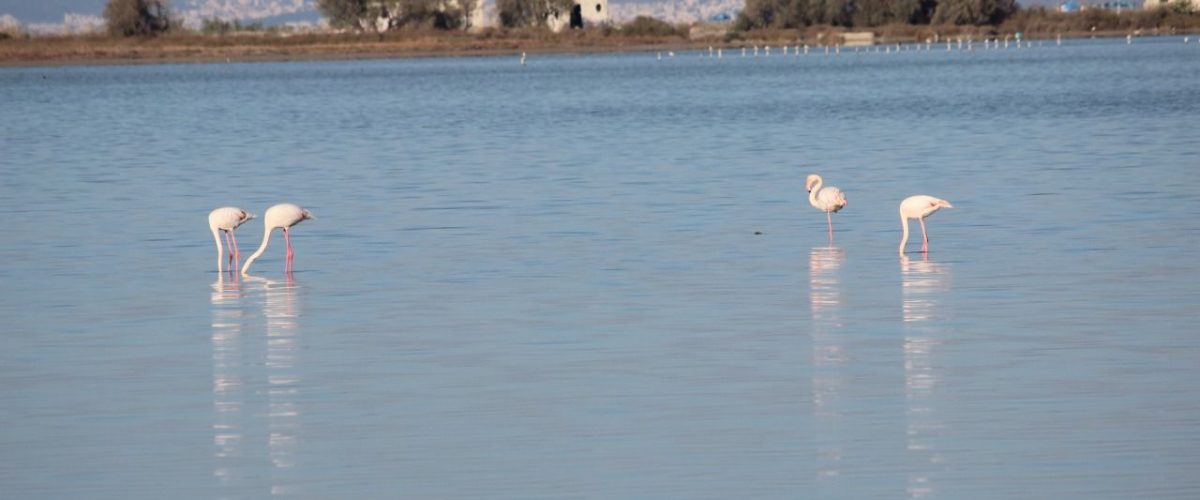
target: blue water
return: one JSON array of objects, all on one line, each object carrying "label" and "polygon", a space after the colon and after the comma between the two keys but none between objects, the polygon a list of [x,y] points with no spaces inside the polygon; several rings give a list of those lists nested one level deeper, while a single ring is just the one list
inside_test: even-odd
[{"label": "blue water", "polygon": [[[533,55],[523,68],[516,57],[280,63],[0,68],[0,319],[0,487],[5,498],[605,498],[1196,498],[1200,487],[1200,188],[1200,46],[1175,39],[1081,40],[1022,49],[785,56],[711,59],[698,54]],[[285,276],[280,234],[246,278],[217,275],[206,213],[233,204],[258,214],[282,200],[302,204],[318,217],[292,228],[296,273]],[[926,193],[954,203],[927,220],[932,252],[898,255],[900,199]],[[824,215],[807,204],[804,177],[817,172],[848,195],[830,246]],[[238,230],[243,259],[262,241],[260,218]]]}]

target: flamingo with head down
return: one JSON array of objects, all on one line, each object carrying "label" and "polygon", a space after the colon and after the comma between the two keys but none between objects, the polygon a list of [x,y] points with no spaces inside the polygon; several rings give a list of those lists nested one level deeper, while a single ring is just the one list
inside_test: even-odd
[{"label": "flamingo with head down", "polygon": [[281,203],[271,207],[264,213],[264,235],[260,247],[247,260],[241,271],[241,275],[246,275],[254,261],[266,251],[272,231],[277,228],[282,229],[286,245],[285,273],[292,273],[294,253],[290,240],[289,228],[304,220],[314,219],[313,215],[307,210],[291,203]]},{"label": "flamingo with head down", "polygon": [[225,239],[228,244],[229,258],[229,271],[237,270],[237,265],[240,260],[240,252],[237,245],[234,231],[241,225],[256,216],[236,207],[221,207],[211,211],[208,218],[210,227],[216,244],[217,251],[218,273],[223,272],[223,251],[221,237],[218,233],[223,231]]},{"label": "flamingo with head down", "polygon": [[917,219],[920,223],[923,237],[922,252],[927,254],[929,241],[924,223],[924,219],[942,208],[954,208],[949,201],[926,195],[914,195],[903,200],[900,205],[899,210],[902,223],[902,237],[899,247],[899,253],[903,255],[909,235],[909,219]]}]

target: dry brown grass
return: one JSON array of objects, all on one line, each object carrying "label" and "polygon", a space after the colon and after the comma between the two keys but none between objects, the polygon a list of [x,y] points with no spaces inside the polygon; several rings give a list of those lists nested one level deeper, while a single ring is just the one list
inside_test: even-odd
[{"label": "dry brown grass", "polygon": [[538,30],[488,30],[478,34],[454,33],[431,31],[407,31],[385,34],[317,34],[285,35],[273,34],[207,35],[189,34],[142,38],[115,38],[106,36],[18,37],[0,40],[0,65],[73,64],[159,62],[210,62],[214,61],[414,57],[448,55],[492,55],[525,52],[575,52],[651,50],[655,48],[686,48],[694,45],[681,36],[626,36],[612,30],[594,30],[556,34]]}]

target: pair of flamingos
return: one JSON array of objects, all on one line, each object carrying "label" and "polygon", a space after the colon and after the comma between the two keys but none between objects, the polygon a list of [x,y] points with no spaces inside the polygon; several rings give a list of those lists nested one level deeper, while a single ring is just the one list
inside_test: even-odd
[{"label": "pair of flamingos", "polygon": [[[309,211],[291,203],[281,203],[268,208],[264,216],[264,234],[260,248],[248,258],[241,269],[241,274],[246,275],[254,261],[266,251],[272,230],[278,228],[282,229],[286,245],[285,272],[292,272],[294,254],[289,235],[289,228],[304,220],[314,218]],[[224,272],[223,261],[224,253],[222,247],[221,237],[218,233],[223,232],[229,248],[229,271],[236,271],[240,256],[234,232],[238,227],[256,216],[236,207],[221,207],[209,213],[209,223],[217,248],[218,272]]]},{"label": "pair of flamingos", "polygon": [[[909,237],[909,219],[917,219],[920,223],[923,237],[922,248],[923,254],[928,252],[928,238],[925,226],[924,219],[942,208],[953,208],[949,201],[926,195],[914,195],[903,200],[900,204],[899,211],[901,219],[903,232],[899,247],[899,253],[903,254]],[[806,178],[806,187],[809,192],[809,200],[811,205],[827,214],[830,243],[833,239],[833,232],[831,214],[839,211],[848,204],[844,194],[836,187],[823,187],[823,180],[819,175],[811,174]]]}]

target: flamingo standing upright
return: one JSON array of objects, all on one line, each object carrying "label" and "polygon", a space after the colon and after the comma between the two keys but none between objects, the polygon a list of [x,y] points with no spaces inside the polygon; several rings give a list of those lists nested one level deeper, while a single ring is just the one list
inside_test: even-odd
[{"label": "flamingo standing upright", "polygon": [[923,239],[922,252],[927,254],[929,241],[923,220],[942,208],[954,208],[949,201],[925,195],[914,195],[902,200],[899,210],[902,224],[903,235],[899,247],[899,253],[903,256],[909,235],[909,224],[908,219],[917,219],[921,226]]},{"label": "flamingo standing upright", "polygon": [[831,213],[838,212],[848,204],[844,194],[838,187],[823,187],[823,180],[818,174],[809,174],[806,180],[806,187],[809,193],[809,201],[812,206],[826,213],[827,217],[829,239],[831,245],[833,240],[833,230],[832,226]]},{"label": "flamingo standing upright", "polygon": [[290,240],[289,228],[306,219],[315,219],[309,211],[291,203],[281,203],[271,207],[264,213],[264,235],[260,246],[255,253],[248,258],[241,270],[241,274],[246,275],[252,264],[267,248],[272,231],[277,228],[281,228],[285,239],[286,247],[285,273],[292,272],[294,253]]},{"label": "flamingo standing upright", "polygon": [[210,227],[216,244],[217,252],[218,273],[223,272],[223,252],[221,237],[217,232],[224,232],[224,236],[228,245],[229,255],[229,271],[237,270],[237,265],[240,260],[240,252],[237,245],[234,231],[241,225],[256,216],[236,207],[221,207],[211,211],[208,218]]}]

